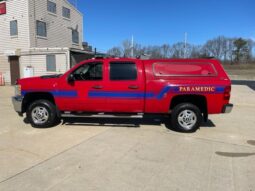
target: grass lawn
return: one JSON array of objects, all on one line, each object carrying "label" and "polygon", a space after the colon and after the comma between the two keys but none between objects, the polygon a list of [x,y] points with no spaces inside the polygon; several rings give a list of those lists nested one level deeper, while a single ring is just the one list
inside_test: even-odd
[{"label": "grass lawn", "polygon": [[239,76],[242,77],[250,79],[255,79],[255,64],[235,64],[237,65],[224,64],[223,66],[225,70],[226,70],[229,75]]}]

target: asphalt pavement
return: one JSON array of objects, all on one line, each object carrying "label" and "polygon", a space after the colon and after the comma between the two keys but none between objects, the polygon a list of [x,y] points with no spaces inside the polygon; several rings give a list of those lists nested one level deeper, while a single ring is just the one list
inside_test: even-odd
[{"label": "asphalt pavement", "polygon": [[232,84],[235,85],[243,85],[247,86],[253,90],[255,91],[255,81],[251,80],[232,80]]}]

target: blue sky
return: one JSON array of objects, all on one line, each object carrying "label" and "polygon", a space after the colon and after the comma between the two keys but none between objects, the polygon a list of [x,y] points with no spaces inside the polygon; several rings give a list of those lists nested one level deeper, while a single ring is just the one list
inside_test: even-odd
[{"label": "blue sky", "polygon": [[90,43],[93,47],[97,47],[100,50],[105,51],[114,46],[120,45],[123,40],[130,39],[133,34],[135,41],[143,45],[160,45],[164,43],[172,44],[179,41],[183,41],[185,32],[188,32],[188,42],[195,44],[201,44],[212,38],[222,35],[229,37],[234,37],[255,38],[255,0],[121,0],[78,0],[78,8],[84,15],[84,40]]}]

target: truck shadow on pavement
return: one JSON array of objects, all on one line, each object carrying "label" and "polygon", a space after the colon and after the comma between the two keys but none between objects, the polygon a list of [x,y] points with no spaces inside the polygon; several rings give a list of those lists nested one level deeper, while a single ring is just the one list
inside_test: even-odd
[{"label": "truck shadow on pavement", "polygon": [[248,140],[247,143],[251,145],[255,146],[255,140]]},{"label": "truck shadow on pavement", "polygon": [[[242,153],[226,152],[222,152],[218,151],[214,153],[220,156],[227,157],[235,158],[244,157],[255,156],[255,153]],[[246,142],[250,145],[255,146],[255,140],[249,140]]]},{"label": "truck shadow on pavement", "polygon": [[66,118],[64,119],[63,120],[62,125],[81,126],[96,126],[115,127],[122,127],[135,128],[139,128],[141,123],[140,119],[123,119],[117,118],[119,119],[103,118],[98,119],[94,118]]},{"label": "truck shadow on pavement", "polygon": [[[66,125],[71,126],[71,125],[78,126],[94,126],[113,127],[117,127],[136,128],[140,128],[141,125],[148,125],[161,126],[163,123],[167,129],[178,132],[178,130],[174,129],[171,124],[169,118],[163,117],[161,117],[153,118],[146,117],[141,119],[137,119],[113,118],[67,118],[63,119],[62,125]],[[201,125],[202,128],[210,128],[215,127],[215,124],[210,120],[206,121],[208,122],[203,122]]]},{"label": "truck shadow on pavement", "polygon": [[229,157],[233,158],[244,157],[255,156],[255,153],[239,153],[225,152],[220,152],[219,151],[215,152],[217,155],[225,157]]}]

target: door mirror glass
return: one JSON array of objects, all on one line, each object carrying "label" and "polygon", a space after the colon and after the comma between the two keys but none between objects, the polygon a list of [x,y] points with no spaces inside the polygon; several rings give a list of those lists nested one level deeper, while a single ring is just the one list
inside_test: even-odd
[{"label": "door mirror glass", "polygon": [[73,74],[70,74],[67,79],[68,83],[73,83],[75,80],[75,78]]}]

